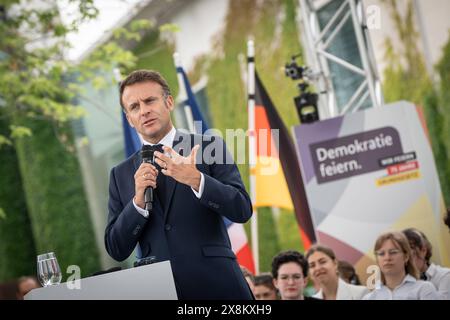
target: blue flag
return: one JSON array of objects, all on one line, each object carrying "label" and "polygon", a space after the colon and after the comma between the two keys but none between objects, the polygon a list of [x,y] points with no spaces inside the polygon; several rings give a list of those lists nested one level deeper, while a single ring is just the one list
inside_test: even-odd
[{"label": "blue flag", "polygon": [[129,125],[128,121],[124,112],[122,112],[122,123],[124,139],[125,149],[125,157],[127,158],[133,154],[141,148],[142,144],[136,131],[136,130]]},{"label": "blue flag", "polygon": [[[201,132],[194,132],[200,134],[204,134],[209,128],[207,123],[200,110],[199,106],[196,101],[195,96],[192,90],[187,76],[182,67],[176,67],[177,73],[181,75],[184,86],[187,99],[183,102],[185,107],[188,106],[192,114],[193,122],[199,122],[202,124],[201,128],[202,128]],[[180,89],[182,87],[180,84]]]}]

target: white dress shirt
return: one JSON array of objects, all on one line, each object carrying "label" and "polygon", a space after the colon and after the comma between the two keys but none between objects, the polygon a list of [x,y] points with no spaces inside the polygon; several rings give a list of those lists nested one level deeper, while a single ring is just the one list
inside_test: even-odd
[{"label": "white dress shirt", "polygon": [[440,300],[440,296],[433,285],[429,282],[420,280],[416,280],[413,276],[407,274],[403,280],[402,283],[392,290],[383,284],[378,283],[376,288],[371,292],[364,296],[363,300]]},{"label": "white dress shirt", "polygon": [[427,281],[431,282],[434,285],[438,292],[444,300],[450,300],[450,269],[439,266],[432,263],[426,271],[425,274],[427,278]]},{"label": "white dress shirt", "polygon": [[[176,129],[172,126],[172,128],[167,135],[162,138],[157,144],[161,144],[168,147],[173,148],[173,144],[175,137],[176,133]],[[200,172],[201,176],[200,184],[198,192],[192,188],[191,189],[197,198],[200,199],[203,193],[204,185],[204,178],[203,173]],[[133,197],[133,204],[136,209],[140,214],[146,218],[148,218],[149,214],[148,210],[146,210],[137,206]],[[156,145],[143,140],[143,144],[146,145]]]}]

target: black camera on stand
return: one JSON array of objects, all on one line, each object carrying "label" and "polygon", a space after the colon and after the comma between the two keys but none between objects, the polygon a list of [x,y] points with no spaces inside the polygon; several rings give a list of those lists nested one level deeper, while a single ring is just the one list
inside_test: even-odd
[{"label": "black camera on stand", "polygon": [[307,67],[298,65],[296,61],[300,54],[292,56],[290,63],[286,63],[285,68],[285,75],[293,80],[301,80],[297,85],[300,92],[300,96],[294,97],[294,101],[301,123],[311,123],[319,120],[318,105],[317,107],[318,99],[318,94],[307,91],[309,85],[306,74],[309,71]]}]

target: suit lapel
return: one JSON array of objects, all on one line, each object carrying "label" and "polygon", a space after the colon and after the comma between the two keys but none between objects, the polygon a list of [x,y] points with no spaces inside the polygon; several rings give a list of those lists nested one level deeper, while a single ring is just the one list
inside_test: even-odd
[{"label": "suit lapel", "polygon": [[134,169],[133,176],[136,171],[137,171],[139,167],[142,162],[142,156],[141,158],[140,150],[138,150],[133,156],[133,161]]},{"label": "suit lapel", "polygon": [[169,177],[167,177],[166,184],[166,190],[168,195],[167,200],[167,204],[164,210],[164,217],[166,221],[168,213],[172,200],[176,185],[177,185],[177,183],[173,178]]}]

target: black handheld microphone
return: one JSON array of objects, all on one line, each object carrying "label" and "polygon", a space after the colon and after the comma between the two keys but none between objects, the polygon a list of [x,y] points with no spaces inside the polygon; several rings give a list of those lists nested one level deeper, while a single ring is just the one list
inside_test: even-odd
[{"label": "black handheld microphone", "polygon": [[[149,145],[143,145],[141,152],[142,162],[149,163],[153,165],[154,163],[154,152],[155,150],[153,146]],[[151,211],[153,206],[153,188],[151,187],[147,187],[145,191],[144,197],[145,203],[145,209],[149,211]]]}]

